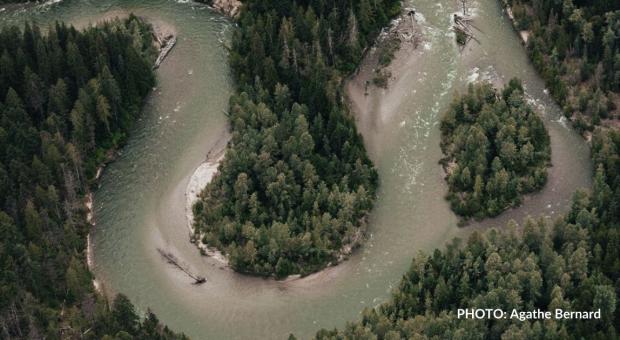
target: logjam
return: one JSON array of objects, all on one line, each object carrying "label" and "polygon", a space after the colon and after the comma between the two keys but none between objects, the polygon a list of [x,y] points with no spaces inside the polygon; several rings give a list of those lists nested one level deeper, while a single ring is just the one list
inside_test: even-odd
[{"label": "logjam", "polygon": [[170,252],[164,250],[160,248],[157,248],[158,252],[162,255],[163,258],[167,260],[169,264],[171,264],[176,267],[182,271],[194,280],[194,284],[201,284],[207,282],[205,277],[193,274],[186,266],[182,265],[180,261]]},{"label": "logjam", "polygon": [[417,26],[416,13],[415,9],[411,8],[406,8],[405,11],[406,15],[403,15],[400,20],[404,19],[408,17],[410,22],[410,26],[401,21],[397,25],[393,25],[388,32],[390,38],[399,40],[402,43],[411,43],[414,49],[417,48],[422,39],[421,33]]},{"label": "logjam", "polygon": [[466,45],[470,40],[474,40],[480,44],[480,41],[476,38],[472,29],[473,28],[480,31],[478,28],[473,25],[473,19],[466,17],[457,15],[459,14],[454,14],[454,23],[453,30],[458,34],[464,35],[466,39],[462,45]]}]

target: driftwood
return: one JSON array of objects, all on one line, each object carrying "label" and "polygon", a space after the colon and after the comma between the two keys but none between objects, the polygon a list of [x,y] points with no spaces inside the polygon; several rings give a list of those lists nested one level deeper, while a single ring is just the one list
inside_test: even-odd
[{"label": "driftwood", "polygon": [[153,66],[153,69],[157,69],[171,51],[175,45],[177,41],[176,37],[173,35],[169,35],[162,39],[156,35],[156,37],[160,47],[160,52]]},{"label": "driftwood", "polygon": [[157,250],[168,263],[174,266],[182,271],[194,280],[194,284],[201,284],[207,282],[205,277],[193,274],[189,269],[185,266],[170,252],[164,250],[158,247]]},{"label": "driftwood", "polygon": [[481,32],[482,31],[472,24],[473,19],[459,16],[458,14],[454,14],[454,23],[453,30],[458,34],[463,34],[466,38],[466,39],[463,45],[465,45],[471,40],[473,40],[480,44],[480,41],[476,38],[474,34],[473,29],[475,29]]},{"label": "driftwood", "polygon": [[421,32],[417,28],[416,10],[412,8],[408,8],[404,10],[406,11],[411,23],[411,28],[409,29],[406,27],[398,27],[394,32],[398,37],[401,42],[408,42],[412,43],[414,48],[417,48],[422,38]]},{"label": "driftwood", "polygon": [[413,9],[412,9],[408,11],[408,16],[409,16],[411,20],[412,32],[416,31],[415,30],[415,25],[416,21],[415,17],[416,11]]}]

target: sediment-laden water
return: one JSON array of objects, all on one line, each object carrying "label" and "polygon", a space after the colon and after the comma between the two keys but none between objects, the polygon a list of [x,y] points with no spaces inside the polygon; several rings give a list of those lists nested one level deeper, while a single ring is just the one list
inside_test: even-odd
[{"label": "sediment-laden water", "polygon": [[[96,227],[93,233],[94,273],[107,293],[125,293],[142,311],[150,307],[164,323],[197,339],[263,339],[285,338],[291,332],[305,338],[320,328],[343,327],[348,320],[356,319],[363,308],[375,306],[386,300],[417,252],[441,247],[453,237],[464,237],[476,228],[505,224],[508,219],[522,220],[527,214],[556,217],[567,209],[572,192],[578,188],[590,186],[591,167],[587,144],[562,121],[559,109],[545,92],[542,80],[537,76],[508,20],[503,16],[497,0],[477,0],[475,14],[480,44],[473,42],[463,53],[456,47],[451,29],[451,15],[458,10],[457,1],[411,1],[427,41],[393,69],[397,76],[387,91],[375,89],[358,101],[360,128],[381,178],[378,200],[370,217],[369,240],[345,263],[298,281],[282,282],[244,276],[221,268],[216,261],[200,256],[194,245],[190,244],[185,216],[185,191],[189,177],[219,140],[226,137],[227,127],[224,113],[232,87],[222,43],[228,41],[232,23],[204,6],[184,1],[90,1],[66,0],[54,4],[7,10],[0,14],[2,25],[31,19],[43,25],[58,19],[82,25],[112,15],[134,12],[178,33],[178,44],[158,71],[158,85],[146,103],[143,116],[117,160],[106,168],[95,196]],[[438,121],[456,91],[464,91],[466,82],[485,78],[506,81],[515,75],[523,79],[530,99],[540,109],[551,135],[553,151],[549,182],[543,191],[528,198],[521,207],[507,212],[496,219],[464,228],[457,227],[457,220],[443,197],[447,191],[438,162],[440,158]],[[194,271],[208,278],[206,285],[194,286],[188,277],[163,261],[156,247],[171,251]]]}]

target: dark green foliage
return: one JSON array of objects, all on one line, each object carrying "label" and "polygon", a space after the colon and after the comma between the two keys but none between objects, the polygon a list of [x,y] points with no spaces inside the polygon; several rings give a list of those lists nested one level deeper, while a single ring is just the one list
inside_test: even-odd
[{"label": "dark green foliage", "polygon": [[324,1],[246,1],[240,16],[238,29],[234,32],[230,62],[239,90],[230,103],[230,115],[233,137],[217,176],[202,194],[202,200],[194,206],[196,230],[206,243],[216,247],[228,254],[232,265],[238,271],[281,277],[297,273],[306,274],[319,269],[337,259],[342,247],[356,239],[365,215],[372,206],[377,184],[377,174],[367,155],[362,141],[342,99],[342,80],[361,60],[363,51],[401,7],[396,0],[359,1],[355,2],[328,0]]},{"label": "dark green foliage", "polygon": [[456,39],[456,41],[459,45],[464,46],[467,42],[468,37],[466,33],[461,29],[455,29]]},{"label": "dark green foliage", "polygon": [[617,284],[620,277],[620,132],[616,131],[605,133],[600,132],[595,134],[592,143],[593,157],[596,171],[594,179],[594,194],[590,197],[581,194],[579,205],[575,205],[569,217],[572,221],[580,221],[589,225],[592,232],[592,241],[601,248],[596,250],[597,263],[605,274],[613,278]]},{"label": "dark green foliage", "polygon": [[392,76],[391,72],[383,69],[378,69],[380,70],[376,70],[375,75],[373,78],[373,84],[378,87],[383,88],[387,88],[389,84],[389,80]]},{"label": "dark green foliage", "polygon": [[449,187],[448,199],[454,211],[461,216],[480,218],[497,215],[509,207],[519,205],[522,195],[542,188],[546,182],[551,150],[549,137],[541,119],[524,100],[523,89],[519,80],[513,79],[501,94],[496,92],[490,84],[474,85],[470,84],[467,94],[455,99],[450,108],[441,121],[441,148],[446,157],[441,161],[448,172],[446,177]]},{"label": "dark green foliage", "polygon": [[581,131],[592,130],[594,126],[605,123],[605,119],[618,119],[618,109],[620,90],[620,2],[611,0],[586,1],[582,0],[508,0],[509,5],[513,9],[519,29],[528,30],[532,32],[528,41],[528,50],[533,63],[544,78],[554,98],[563,106],[567,116],[572,120],[576,128]]},{"label": "dark green foliage", "polygon": [[[617,306],[620,287],[620,232],[620,132],[598,133],[593,140],[593,157],[597,170],[593,194],[578,192],[574,197],[571,212],[554,223],[529,220],[520,232],[511,227],[503,232],[492,230],[483,234],[475,233],[463,245],[457,239],[444,250],[435,250],[433,254],[417,256],[389,302],[376,309],[365,310],[360,321],[350,324],[342,331],[321,330],[317,334],[317,339],[406,339],[425,338],[462,339],[617,339],[620,319]],[[601,311],[601,320],[570,320],[566,319],[538,321],[534,320],[522,321],[510,318],[511,310],[528,311],[538,309],[554,313],[556,308],[572,311]],[[499,308],[509,312],[508,319],[457,319],[457,308]]]},{"label": "dark green foliage", "polygon": [[86,239],[90,226],[87,222],[83,199],[89,185],[89,179],[107,151],[119,145],[126,135],[131,124],[136,118],[143,100],[153,86],[151,27],[132,15],[127,20],[111,22],[81,31],[57,22],[45,36],[36,25],[26,24],[23,30],[15,26],[3,28],[0,35],[0,339],[20,338],[35,339],[79,338],[100,339],[107,334],[120,337],[123,332],[142,339],[173,338],[173,334],[159,326],[152,315],[141,323],[127,298],[119,297],[110,312],[105,301],[93,291],[91,275],[86,266]]},{"label": "dark green foliage", "polygon": [[400,46],[401,42],[399,38],[394,37],[390,37],[378,46],[378,58],[379,66],[382,67],[388,66],[392,62],[394,58],[396,53],[400,50]]}]

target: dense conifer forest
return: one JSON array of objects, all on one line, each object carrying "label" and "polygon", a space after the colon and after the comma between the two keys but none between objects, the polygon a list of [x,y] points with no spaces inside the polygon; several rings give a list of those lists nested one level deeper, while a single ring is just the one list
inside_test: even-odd
[{"label": "dense conifer forest", "polygon": [[517,29],[531,31],[527,47],[533,63],[545,80],[552,95],[564,109],[566,114],[580,131],[591,131],[597,125],[613,126],[619,117],[620,101],[620,2],[613,0],[508,0],[517,21]]},{"label": "dense conifer forest", "polygon": [[120,145],[125,138],[155,80],[152,70],[153,51],[151,27],[135,16],[118,20],[80,31],[58,22],[44,33],[35,25],[26,23],[24,27],[7,26],[0,31],[0,204],[0,339],[80,338],[89,339],[114,338],[162,339],[179,337],[160,325],[156,317],[149,312],[142,322],[132,304],[121,294],[111,306],[93,290],[92,277],[86,266],[86,238],[91,226],[87,223],[84,200],[96,168],[106,157],[106,153]]},{"label": "dense conifer forest", "polygon": [[258,1],[245,1],[232,42],[230,62],[239,93],[230,100],[230,118],[233,136],[218,174],[201,195],[201,200],[194,207],[196,230],[206,244],[217,247],[228,255],[233,268],[242,272],[283,277],[292,274],[306,274],[317,270],[338,259],[342,248],[357,241],[364,222],[364,217],[372,206],[377,185],[377,173],[367,155],[361,138],[343,100],[342,80],[358,66],[366,49],[389,20],[400,12],[400,2],[396,0],[325,1]]},{"label": "dense conifer forest", "polygon": [[532,192],[543,187],[547,178],[547,168],[550,162],[550,140],[542,120],[525,100],[522,85],[518,79],[512,79],[500,94],[489,84],[470,84],[467,93],[455,99],[441,121],[441,147],[445,157],[441,162],[447,171],[446,179],[449,187],[448,199],[453,210],[461,216],[481,218],[488,216],[495,216],[508,208],[519,204],[523,194]]}]

